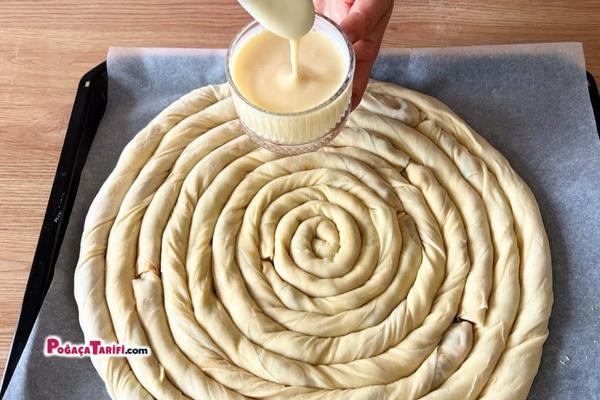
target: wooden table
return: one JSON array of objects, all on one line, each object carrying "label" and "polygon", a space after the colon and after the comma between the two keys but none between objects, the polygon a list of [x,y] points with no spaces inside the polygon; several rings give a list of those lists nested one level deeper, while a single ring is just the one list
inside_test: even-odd
[{"label": "wooden table", "polygon": [[[183,0],[179,1],[160,0],[30,1],[1,0],[0,6],[0,368],[4,368],[47,201],[79,78],[87,71],[105,59],[108,46],[226,47],[233,35],[249,18],[234,1]],[[594,0],[562,1],[500,0],[446,1],[398,0],[384,40],[384,47],[421,47],[559,41],[583,41],[588,69],[600,79],[600,2]]]}]

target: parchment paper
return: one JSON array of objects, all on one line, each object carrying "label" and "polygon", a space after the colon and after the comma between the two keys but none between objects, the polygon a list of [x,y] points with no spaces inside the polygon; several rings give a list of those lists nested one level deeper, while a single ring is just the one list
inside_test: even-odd
[{"label": "parchment paper", "polygon": [[[545,345],[541,367],[531,390],[530,399],[594,399],[600,392],[600,298],[600,144],[587,92],[584,61],[581,44],[556,44],[476,47],[444,49],[388,50],[379,58],[373,72],[374,78],[398,83],[441,99],[506,156],[512,165],[531,187],[539,203],[551,243],[555,301],[550,324],[550,336]],[[112,169],[124,145],[160,111],[175,99],[197,87],[225,81],[223,51],[193,49],[131,49],[113,48],[108,57],[109,83],[108,106],[83,171],[80,186],[57,264],[53,283],[6,396],[10,399],[108,399],[104,386],[88,359],[44,358],[43,353],[44,338],[50,334],[75,343],[84,341],[77,321],[77,310],[73,296],[73,273],[78,257],[80,235],[89,204]]]}]

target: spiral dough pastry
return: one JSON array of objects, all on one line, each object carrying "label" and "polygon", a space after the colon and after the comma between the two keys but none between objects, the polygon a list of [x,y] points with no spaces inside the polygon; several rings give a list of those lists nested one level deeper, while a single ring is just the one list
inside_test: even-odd
[{"label": "spiral dough pastry", "polygon": [[534,196],[503,157],[450,110],[434,98],[388,83],[371,82],[360,107],[352,113],[347,125],[335,140],[317,152],[292,156],[279,155],[257,147],[242,131],[226,85],[209,86],[193,91],[165,109],[130,142],[92,204],[86,220],[74,289],[85,339],[150,347],[150,356],[91,357],[113,399],[476,399],[525,399],[538,366],[552,302],[550,257],[547,239]]}]

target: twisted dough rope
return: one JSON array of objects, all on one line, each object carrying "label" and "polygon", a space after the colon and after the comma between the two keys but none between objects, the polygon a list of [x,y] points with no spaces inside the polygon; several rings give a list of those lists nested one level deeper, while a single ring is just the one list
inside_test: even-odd
[{"label": "twisted dough rope", "polygon": [[236,399],[240,398],[299,399],[524,399],[538,367],[552,301],[549,248],[535,198],[505,159],[444,105],[435,99],[388,83],[372,82],[360,107],[352,113],[346,128],[329,146],[315,153],[283,157],[258,148],[242,133],[226,85],[208,86],[189,93],[163,111],[127,145],[116,167],[96,197],[87,216],[75,278],[75,293],[85,338],[151,347],[151,356],[122,358],[92,357],[92,361],[114,399]]}]

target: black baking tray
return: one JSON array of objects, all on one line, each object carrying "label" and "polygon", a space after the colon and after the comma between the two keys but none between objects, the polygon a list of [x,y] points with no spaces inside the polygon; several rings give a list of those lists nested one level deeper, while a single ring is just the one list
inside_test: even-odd
[{"label": "black baking tray", "polygon": [[[68,222],[78,187],[80,176],[98,127],[107,105],[108,78],[106,61],[86,73],[80,80],[52,188],[24,296],[21,310],[4,374],[0,394],[0,398],[4,395],[35,322],[53,277],[54,268]],[[588,71],[587,75],[590,97],[600,138],[600,97],[594,77]]]},{"label": "black baking tray", "polygon": [[106,108],[108,84],[107,64],[103,62],[84,75],[80,80],[52,187],[24,295],[19,318],[4,372],[0,396],[3,397],[26,344],[52,280],[56,262],[71,212],[79,183],[80,176],[98,127]]}]

